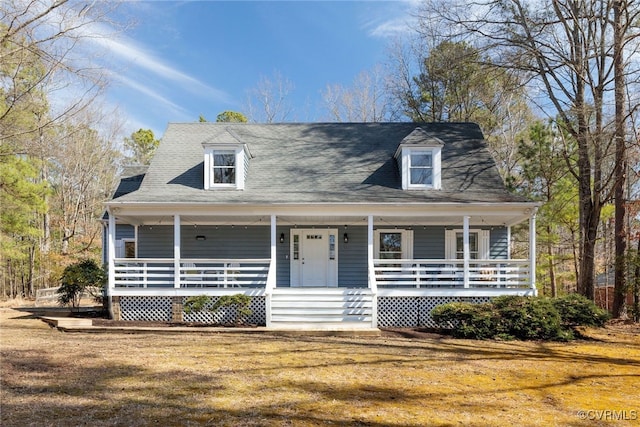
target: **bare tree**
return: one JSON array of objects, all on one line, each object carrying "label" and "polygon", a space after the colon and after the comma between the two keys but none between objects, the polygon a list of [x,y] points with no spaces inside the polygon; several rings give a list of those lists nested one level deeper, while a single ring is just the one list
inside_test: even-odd
[{"label": "bare tree", "polygon": [[[53,2],[8,0],[0,3],[0,58],[2,81],[1,90],[4,103],[0,107],[0,139],[5,140],[21,135],[40,132],[43,128],[73,116],[89,105],[106,85],[107,79],[103,69],[94,61],[101,51],[89,43],[99,37],[107,37],[116,30],[102,24],[109,22],[108,17],[117,6],[117,2],[102,2],[80,3],[67,0],[60,0]],[[39,102],[38,120],[30,126],[16,126],[17,120],[11,120],[11,116],[26,108],[35,108],[34,100],[46,98],[51,99],[56,95],[56,103]],[[64,103],[61,94],[68,100]]]},{"label": "bare tree", "polygon": [[363,71],[356,76],[351,87],[345,87],[339,84],[327,85],[326,89],[322,94],[323,102],[332,120],[339,122],[380,122],[391,119],[391,110],[386,90],[385,76],[381,65],[377,65],[370,71]]},{"label": "bare tree", "polygon": [[249,119],[254,122],[270,123],[279,122],[284,122],[289,120],[293,109],[290,98],[292,92],[294,88],[293,83],[282,75],[279,71],[275,71],[272,77],[260,76],[259,80],[256,86],[248,91],[247,108]]},{"label": "bare tree", "polygon": [[[457,37],[472,39],[483,46],[496,64],[507,69],[519,71],[528,77],[530,100],[564,127],[577,144],[577,160],[567,156],[566,163],[579,186],[580,246],[578,289],[584,296],[594,299],[595,246],[602,207],[613,199],[612,185],[615,180],[613,151],[616,122],[610,111],[613,103],[614,75],[612,40],[614,36],[613,3],[605,0],[544,0],[535,2],[523,0],[486,0],[470,4],[430,1],[423,13],[431,18],[436,16],[458,30]],[[638,9],[636,2],[626,1],[623,6],[629,19],[622,31],[624,49],[635,51],[635,37]],[[637,69],[627,62],[623,72],[626,77],[637,73]]]}]

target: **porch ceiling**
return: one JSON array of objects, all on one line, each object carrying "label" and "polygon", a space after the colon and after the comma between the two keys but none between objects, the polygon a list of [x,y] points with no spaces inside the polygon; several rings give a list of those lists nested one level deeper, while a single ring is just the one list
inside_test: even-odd
[{"label": "porch ceiling", "polygon": [[[401,226],[454,226],[463,224],[463,217],[454,215],[414,216],[376,216],[374,218],[374,227],[379,228]],[[368,216],[348,216],[344,215],[338,216],[283,215],[276,218],[277,226],[316,226],[321,225],[344,226],[367,226]],[[227,215],[181,215],[181,224],[186,225],[217,225],[270,226],[270,216],[266,215],[247,216]],[[480,227],[485,226],[510,226],[526,220],[530,217],[521,212],[517,214],[479,214],[470,216],[470,226]],[[117,215],[118,222],[136,225],[173,225],[173,215],[137,216]]]}]

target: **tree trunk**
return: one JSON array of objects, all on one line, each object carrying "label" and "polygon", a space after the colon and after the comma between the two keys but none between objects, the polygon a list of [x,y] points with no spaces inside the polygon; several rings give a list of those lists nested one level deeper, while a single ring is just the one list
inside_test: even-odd
[{"label": "tree trunk", "polygon": [[621,15],[623,10],[622,0],[615,0],[613,4],[614,14],[614,56],[613,60],[614,64],[615,122],[616,122],[615,137],[614,195],[615,211],[614,237],[615,241],[615,270],[614,275],[615,279],[613,307],[613,318],[626,318],[626,264],[625,260],[626,246],[625,213],[625,194],[624,190],[625,184],[626,161],[625,138],[625,107],[624,103],[625,87],[623,53],[623,24]]},{"label": "tree trunk", "polygon": [[[548,260],[549,266],[549,277],[550,281],[551,297],[553,298],[557,297],[557,286],[555,274],[553,254],[553,245],[549,242],[547,245]],[[552,232],[550,224],[547,227],[547,233],[550,237]]]}]

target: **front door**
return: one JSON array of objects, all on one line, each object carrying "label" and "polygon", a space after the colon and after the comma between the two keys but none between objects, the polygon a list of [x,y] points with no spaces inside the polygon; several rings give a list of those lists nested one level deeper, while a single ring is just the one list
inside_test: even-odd
[{"label": "front door", "polygon": [[291,286],[308,287],[318,287],[337,286],[337,230],[319,229],[295,229],[291,231],[292,236],[291,261]]}]

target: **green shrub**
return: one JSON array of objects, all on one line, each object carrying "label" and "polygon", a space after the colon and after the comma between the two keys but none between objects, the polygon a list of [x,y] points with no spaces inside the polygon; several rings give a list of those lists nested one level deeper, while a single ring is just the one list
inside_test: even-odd
[{"label": "green shrub", "polygon": [[[245,324],[247,317],[253,313],[250,309],[251,296],[239,293],[237,294],[220,296],[208,311],[214,313],[223,307],[227,307],[234,308],[235,316],[234,323],[240,325]],[[203,310],[209,305],[211,304],[212,298],[206,295],[200,295],[187,298],[184,304],[184,309],[185,313],[189,314],[193,312],[199,312]]]},{"label": "green shrub", "polygon": [[106,282],[106,275],[103,269],[94,261],[90,259],[86,259],[66,267],[63,272],[60,280],[62,285],[57,289],[58,297],[58,302],[62,305],[71,305],[72,310],[78,308],[83,292],[88,291],[95,297],[94,293],[97,293],[96,288],[102,290]]},{"label": "green shrub", "polygon": [[457,302],[442,305],[435,307],[431,314],[434,321],[446,328],[452,328],[454,336],[461,338],[487,339],[493,337],[497,320],[490,304],[478,304],[462,302]]},{"label": "green shrub", "polygon": [[563,339],[561,317],[549,299],[545,298],[535,298],[519,296],[502,296],[494,299],[492,303],[499,320],[494,334],[504,339],[512,339],[533,340],[537,339],[550,340]]},{"label": "green shrub", "polygon": [[596,306],[594,302],[583,296],[578,294],[569,294],[552,300],[552,303],[560,314],[563,324],[567,326],[589,326],[600,327],[604,325],[606,321],[610,319],[610,315],[607,311]]},{"label": "green shrub", "polygon": [[454,336],[464,338],[486,339],[559,340],[566,341],[574,338],[572,326],[602,326],[610,316],[607,312],[598,308],[586,298],[576,295],[569,295],[563,298],[553,299],[541,297],[503,296],[495,298],[489,303],[482,304],[462,303],[451,303],[438,306],[431,313],[432,319],[444,328],[451,328]]}]

